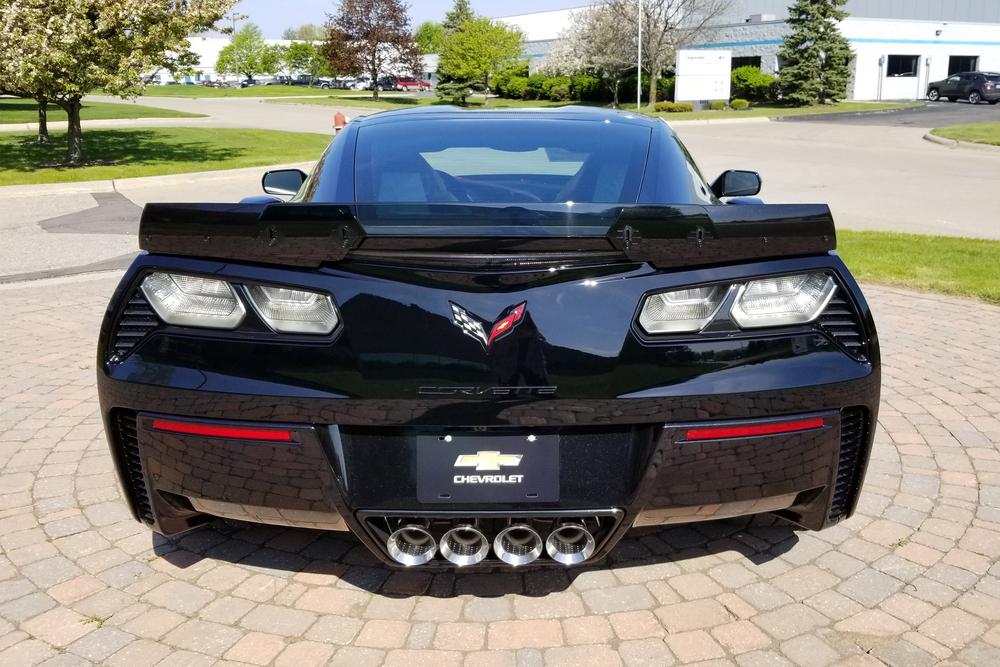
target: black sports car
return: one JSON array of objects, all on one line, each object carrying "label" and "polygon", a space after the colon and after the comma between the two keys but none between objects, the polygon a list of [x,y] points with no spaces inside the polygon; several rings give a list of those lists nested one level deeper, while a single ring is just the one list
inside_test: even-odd
[{"label": "black sports car", "polygon": [[98,385],[112,454],[134,516],[163,535],[185,531],[216,517],[330,530],[350,530],[386,563],[431,567],[590,563],[605,556],[629,528],[769,512],[809,529],[823,529],[853,513],[868,459],[880,395],[879,354],[873,319],[859,288],[835,252],[835,227],[826,205],[765,205],[755,198],[761,183],[755,172],[725,171],[710,187],[668,124],[650,117],[596,109],[470,111],[438,107],[373,115],[353,122],[334,140],[310,175],[284,170],[264,175],[265,190],[292,198],[259,197],[236,204],[149,204],[142,213],[139,255],[111,299],[100,335]]}]

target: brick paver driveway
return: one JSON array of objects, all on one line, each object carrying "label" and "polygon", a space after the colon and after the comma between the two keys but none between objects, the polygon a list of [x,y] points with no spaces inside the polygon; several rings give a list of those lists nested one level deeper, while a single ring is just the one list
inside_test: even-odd
[{"label": "brick paver driveway", "polygon": [[927,665],[943,661],[1000,666],[1000,308],[884,288],[868,288],[882,334],[885,388],[876,448],[857,517],[823,533],[800,532],[769,518],[720,522],[637,533],[620,545],[605,566],[585,570],[463,575],[394,572],[379,566],[350,536],[221,523],[169,543],[133,522],[120,498],[100,425],[94,387],[95,340],[101,312],[118,277],[105,275],[82,280],[0,286],[0,310],[4,315],[0,419],[0,665],[146,665],[273,664],[300,667],[324,664],[471,665],[739,663],[824,665],[839,662]]}]

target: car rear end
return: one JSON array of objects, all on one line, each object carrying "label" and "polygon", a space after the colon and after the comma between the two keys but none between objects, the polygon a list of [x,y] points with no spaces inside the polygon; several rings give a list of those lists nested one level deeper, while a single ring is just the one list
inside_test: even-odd
[{"label": "car rear end", "polygon": [[[447,141],[386,121],[348,126],[293,203],[266,205],[149,205],[139,235],[146,251],[128,271],[108,308],[99,343],[99,394],[117,470],[136,518],[164,534],[176,534],[216,517],[352,532],[388,564],[431,568],[582,564],[602,559],[629,528],[771,512],[812,530],[833,525],[853,512],[870,449],[879,393],[878,347],[871,315],[854,280],[834,252],[833,222],[824,206],[742,206],[717,203],[667,129],[601,115],[585,127],[526,123],[518,145],[489,140],[491,154],[464,137],[506,127],[454,126]],[[364,204],[326,197],[344,186],[342,155],[351,155],[351,189]],[[440,201],[446,193],[498,197],[503,193],[519,202]],[[406,155],[419,155],[439,176],[412,170]],[[608,164],[638,171],[615,175]],[[583,173],[592,157],[598,173]]]}]

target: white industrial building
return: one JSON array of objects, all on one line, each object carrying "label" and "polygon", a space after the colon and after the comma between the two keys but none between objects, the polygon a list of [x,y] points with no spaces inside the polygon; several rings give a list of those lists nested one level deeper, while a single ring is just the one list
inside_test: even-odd
[{"label": "white industrial building", "polygon": [[[192,50],[198,57],[198,64],[191,75],[185,75],[175,78],[166,70],[162,70],[154,74],[152,78],[152,84],[187,83],[199,84],[206,81],[226,80],[235,81],[243,78],[235,74],[226,76],[219,75],[214,68],[220,51],[231,42],[229,37],[217,37],[194,35],[189,37]],[[280,45],[285,46],[291,43],[291,40],[275,39],[266,39],[265,42],[269,45]],[[278,72],[278,74],[290,74],[287,72]]]},{"label": "white industrial building", "polygon": [[[839,27],[850,42],[855,55],[849,98],[860,100],[916,99],[925,96],[927,83],[960,71],[1000,71],[1000,0],[849,0],[844,7],[851,14]],[[728,11],[694,47],[730,50],[734,67],[751,64],[771,73],[780,72],[781,64],[777,52],[790,28],[786,21],[791,0],[734,0]],[[577,8],[503,17],[498,19],[518,27],[526,34],[525,54],[530,57],[534,70],[571,22]]]}]

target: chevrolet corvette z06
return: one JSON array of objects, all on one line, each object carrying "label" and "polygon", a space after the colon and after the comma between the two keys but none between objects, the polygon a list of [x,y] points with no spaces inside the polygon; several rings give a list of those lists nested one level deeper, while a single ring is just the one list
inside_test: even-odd
[{"label": "chevrolet corvette z06", "polygon": [[141,254],[124,276],[107,309],[98,347],[100,400],[118,476],[135,518],[165,536],[192,529],[216,517],[352,533],[388,565],[429,567],[568,566],[600,560],[630,528],[770,512],[809,530],[831,526],[853,513],[869,456],[880,391],[879,352],[872,316],[858,286],[837,254],[834,223],[826,205],[769,205],[756,199],[761,179],[752,171],[726,171],[709,186],[670,126],[656,118],[598,109],[472,111],[438,107],[372,115],[352,122],[332,142],[310,175],[284,169],[264,175],[265,195],[234,204],[148,204],[140,222]]}]

